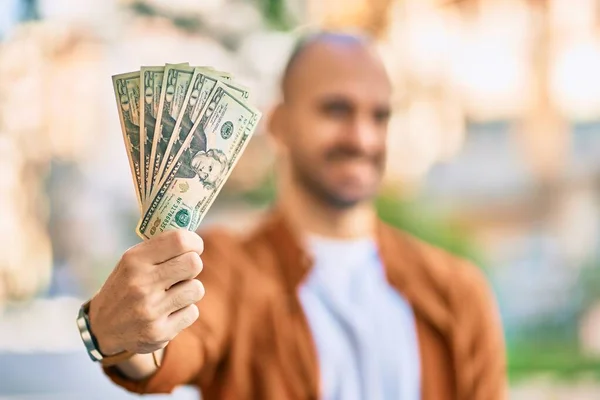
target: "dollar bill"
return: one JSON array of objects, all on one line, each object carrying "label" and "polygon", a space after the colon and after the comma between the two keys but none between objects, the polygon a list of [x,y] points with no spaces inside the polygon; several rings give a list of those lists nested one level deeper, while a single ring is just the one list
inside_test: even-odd
[{"label": "dollar bill", "polygon": [[194,124],[172,164],[167,176],[158,188],[156,196],[151,200],[136,229],[138,235],[144,239],[148,239],[168,229],[181,229],[196,230],[243,152],[261,117],[261,113],[243,100],[236,91],[222,82],[217,82],[211,95],[201,113],[201,117]]},{"label": "dollar bill", "polygon": [[117,103],[120,122],[126,149],[135,188],[137,198],[140,209],[143,209],[144,199],[144,195],[142,183],[142,170],[140,162],[140,147],[141,143],[140,136],[140,75],[138,71],[134,72],[116,75],[112,76],[113,86]]},{"label": "dollar bill", "polygon": [[198,119],[217,83],[221,81],[231,89],[233,93],[243,99],[249,99],[249,90],[244,86],[230,80],[226,79],[225,73],[210,71],[203,68],[196,68],[192,77],[192,83],[189,87],[184,100],[185,105],[178,118],[173,129],[161,163],[156,173],[153,188],[150,194],[151,198],[156,193],[156,189],[164,181],[166,173],[170,168],[174,158],[179,152],[185,139],[190,136],[190,132],[195,123]]},{"label": "dollar bill", "polygon": [[146,181],[149,186],[146,193],[150,196],[156,180],[159,168],[162,163],[163,157],[166,152],[176,124],[177,119],[185,103],[184,102],[194,74],[195,68],[182,65],[170,65],[165,68],[164,73],[164,90],[162,90],[158,107],[159,111],[155,122],[154,135],[154,143],[152,149],[149,176]]},{"label": "dollar bill", "polygon": [[142,85],[142,91],[144,94],[144,106],[140,114],[140,126],[142,127],[141,142],[141,162],[143,167],[141,171],[142,187],[144,200],[148,198],[151,184],[150,177],[150,168],[151,164],[154,139],[154,134],[161,96],[165,67],[159,66],[157,67],[142,67],[139,72]]},{"label": "dollar bill", "polygon": [[213,69],[212,71],[209,71],[213,73],[212,74],[217,76],[224,80],[229,81],[227,80],[232,80],[232,75],[229,73]]}]

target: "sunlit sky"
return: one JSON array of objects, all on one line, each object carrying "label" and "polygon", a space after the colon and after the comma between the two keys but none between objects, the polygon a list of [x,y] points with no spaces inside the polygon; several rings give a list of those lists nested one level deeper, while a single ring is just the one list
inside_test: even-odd
[{"label": "sunlit sky", "polygon": [[22,5],[20,0],[2,0],[0,3],[0,39],[8,34],[10,30],[15,24],[19,17],[20,12]]}]

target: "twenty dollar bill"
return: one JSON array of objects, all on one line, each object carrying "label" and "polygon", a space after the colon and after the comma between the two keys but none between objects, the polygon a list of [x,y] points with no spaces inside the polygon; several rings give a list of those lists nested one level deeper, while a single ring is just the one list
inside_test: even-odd
[{"label": "twenty dollar bill", "polygon": [[134,72],[130,73],[120,74],[112,77],[114,91],[117,103],[120,122],[126,149],[139,206],[142,210],[144,197],[140,160],[140,123],[139,119],[140,113],[140,76],[139,72]]},{"label": "twenty dollar bill", "polygon": [[262,114],[256,109],[245,102],[234,89],[221,82],[217,82],[200,116],[194,124],[160,185],[156,194],[152,199],[137,228],[138,235],[144,239],[149,239],[168,229],[181,229],[196,230],[234,167],[257,126]]},{"label": "twenty dollar bill", "polygon": [[183,103],[184,105],[171,132],[170,139],[163,155],[161,163],[155,176],[154,190],[150,194],[151,196],[156,194],[156,189],[164,180],[166,173],[170,168],[173,160],[178,154],[185,140],[192,132],[192,127],[197,127],[194,129],[201,129],[198,124],[195,124],[199,117],[215,87],[217,82],[221,81],[227,86],[233,90],[235,94],[243,99],[248,99],[249,93],[247,88],[228,79],[227,74],[219,71],[212,71],[202,67],[197,67],[194,72]]},{"label": "twenty dollar bill", "polygon": [[150,185],[146,192],[149,197],[153,190],[154,186],[158,181],[157,175],[172,134],[173,134],[177,119],[185,103],[187,93],[191,83],[195,68],[183,65],[170,65],[165,68],[164,73],[163,89],[160,95],[160,99],[158,107],[158,111],[154,129],[154,144],[153,144],[149,175],[146,183]]},{"label": "twenty dollar bill", "polygon": [[141,141],[142,172],[141,170],[143,196],[145,200],[149,196],[151,185],[151,168],[153,153],[154,134],[157,116],[159,112],[159,107],[164,75],[164,67],[142,67],[140,71],[140,75],[142,86],[142,90],[144,97],[144,105],[140,115],[140,121],[142,132]]}]

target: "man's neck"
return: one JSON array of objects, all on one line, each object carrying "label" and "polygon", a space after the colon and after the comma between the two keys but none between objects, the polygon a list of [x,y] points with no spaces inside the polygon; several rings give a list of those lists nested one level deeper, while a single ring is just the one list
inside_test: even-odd
[{"label": "man's neck", "polygon": [[279,197],[278,206],[295,229],[302,235],[311,234],[334,238],[345,239],[374,236],[376,214],[371,202],[364,202],[345,209],[335,208],[320,201],[299,188],[285,188]]}]

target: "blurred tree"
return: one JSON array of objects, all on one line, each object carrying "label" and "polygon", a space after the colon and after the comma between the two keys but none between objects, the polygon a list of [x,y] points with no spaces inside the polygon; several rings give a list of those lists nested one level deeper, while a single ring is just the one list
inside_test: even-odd
[{"label": "blurred tree", "polygon": [[286,0],[257,0],[257,2],[262,14],[266,20],[270,28],[278,30],[288,30],[292,28],[294,24],[288,10]]},{"label": "blurred tree", "polygon": [[188,32],[201,32],[205,25],[204,21],[198,15],[187,15],[179,13],[179,14],[160,9],[142,0],[138,0],[133,2],[130,7],[135,13],[145,17],[162,17],[171,20],[174,26],[178,27],[178,28]]},{"label": "blurred tree", "polygon": [[413,235],[422,240],[456,255],[467,259],[481,267],[485,267],[485,261],[483,256],[476,246],[470,239],[468,233],[455,224],[448,220],[443,216],[435,215],[425,206],[418,201],[409,201],[383,192],[376,200],[376,205],[380,218],[387,223]]}]

